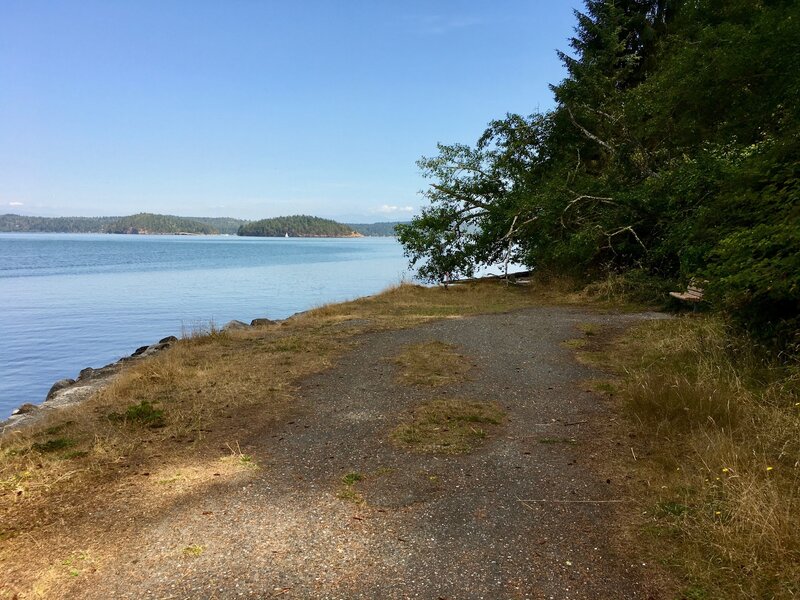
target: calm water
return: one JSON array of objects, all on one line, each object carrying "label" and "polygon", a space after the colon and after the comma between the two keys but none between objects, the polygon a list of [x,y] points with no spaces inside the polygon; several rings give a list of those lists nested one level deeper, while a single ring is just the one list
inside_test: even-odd
[{"label": "calm water", "polygon": [[98,367],[131,353],[136,347],[214,323],[221,325],[234,318],[247,322],[256,317],[279,319],[323,303],[343,300],[374,293],[408,276],[400,245],[392,238],[324,239],[280,239],[264,238],[50,234],[0,234],[0,418],[4,418],[22,402],[41,402],[52,383],[64,377],[76,377],[79,370],[87,366]]}]

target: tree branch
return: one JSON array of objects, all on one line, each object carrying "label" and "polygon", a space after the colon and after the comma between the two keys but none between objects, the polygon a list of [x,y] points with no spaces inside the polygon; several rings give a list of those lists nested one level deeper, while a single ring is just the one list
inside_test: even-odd
[{"label": "tree branch", "polygon": [[444,194],[476,207],[482,208],[490,212],[491,208],[488,204],[479,201],[468,195],[461,193],[459,193],[453,190],[437,184],[431,184],[431,187]]},{"label": "tree branch", "polygon": [[560,218],[562,227],[566,228],[564,221],[564,216],[569,209],[570,209],[577,203],[584,200],[588,200],[597,201],[605,204],[616,205],[618,204],[612,200],[614,198],[605,197],[601,197],[590,195],[579,195],[569,203],[564,209]]},{"label": "tree branch", "polygon": [[609,247],[610,245],[610,239],[615,236],[622,233],[627,231],[631,233],[636,240],[646,252],[648,250],[636,233],[632,226],[625,226],[613,232],[602,232],[607,236],[609,240]]},{"label": "tree branch", "polygon": [[586,137],[602,146],[603,147],[613,154],[615,152],[613,147],[608,143],[598,137],[590,132],[585,128],[577,122],[570,108],[567,106],[566,108],[572,122]]}]

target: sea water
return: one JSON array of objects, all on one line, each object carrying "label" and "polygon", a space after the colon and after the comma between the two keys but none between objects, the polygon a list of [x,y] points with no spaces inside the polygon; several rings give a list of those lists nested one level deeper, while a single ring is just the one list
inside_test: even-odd
[{"label": "sea water", "polygon": [[393,238],[263,238],[216,236],[167,236],[55,234],[0,234],[0,420],[23,402],[41,403],[51,385],[60,378],[75,377],[84,367],[100,367],[171,334],[178,336],[235,319],[247,322],[258,317],[280,319],[315,306],[372,294],[410,277],[400,244]]}]

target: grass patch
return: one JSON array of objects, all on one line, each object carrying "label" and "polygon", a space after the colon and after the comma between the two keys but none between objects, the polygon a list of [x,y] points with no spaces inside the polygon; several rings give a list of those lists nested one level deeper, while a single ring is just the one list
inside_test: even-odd
[{"label": "grass patch", "polygon": [[694,315],[667,321],[657,321],[638,327],[605,351],[621,376],[617,382],[638,458],[635,467],[650,485],[634,492],[653,508],[639,526],[650,533],[645,550],[653,559],[674,566],[680,576],[692,585],[683,592],[686,598],[797,598],[800,594],[800,386],[800,364],[776,364],[755,353],[748,341],[737,337],[716,318]]},{"label": "grass patch", "polygon": [[152,428],[158,428],[165,427],[166,423],[163,409],[157,409],[150,401],[142,401],[137,404],[133,404],[127,407],[124,413],[119,413],[113,412],[108,415],[109,420],[117,422],[133,423]]},{"label": "grass patch", "polygon": [[43,433],[46,435],[51,436],[57,435],[61,433],[71,425],[73,424],[73,421],[66,421],[68,422],[61,423],[57,425],[46,428]]},{"label": "grass patch", "polygon": [[358,492],[355,486],[358,482],[362,481],[364,477],[360,472],[349,472],[343,476],[341,480],[343,487],[338,491],[337,496],[339,498],[356,504],[360,504],[364,502],[363,496]]},{"label": "grass patch", "polygon": [[182,550],[182,555],[189,557],[198,557],[202,555],[204,551],[204,547],[196,544],[191,545],[187,546]]},{"label": "grass patch", "polygon": [[573,339],[564,340],[561,345],[566,348],[576,350],[582,349],[588,346],[588,340],[581,338],[575,338]]},{"label": "grass patch", "polygon": [[576,326],[585,336],[595,336],[600,334],[602,330],[602,326],[598,324],[592,323],[583,323]]},{"label": "grass patch", "polygon": [[426,402],[415,408],[408,419],[399,425],[392,433],[392,439],[401,446],[414,451],[453,454],[467,453],[480,445],[492,429],[504,421],[505,414],[498,404],[455,399],[442,398]]},{"label": "grass patch", "polygon": [[352,472],[347,474],[342,478],[342,482],[346,485],[350,486],[355,484],[363,479],[363,477],[360,473],[356,472]]},{"label": "grass patch", "polygon": [[577,440],[570,438],[542,438],[537,441],[543,444],[564,444],[573,445],[577,444]]},{"label": "grass patch", "polygon": [[61,438],[55,438],[42,442],[36,442],[31,445],[32,450],[42,453],[51,453],[62,450],[68,449],[76,444],[75,440],[63,437]]},{"label": "grass patch", "polygon": [[399,378],[400,383],[435,387],[460,382],[466,379],[469,372],[475,367],[467,358],[457,352],[453,345],[437,341],[431,341],[409,345],[393,360],[399,368]]}]

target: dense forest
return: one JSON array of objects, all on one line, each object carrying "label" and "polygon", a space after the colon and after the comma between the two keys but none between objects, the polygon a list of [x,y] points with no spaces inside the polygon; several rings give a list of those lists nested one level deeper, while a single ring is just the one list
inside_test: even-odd
[{"label": "dense forest", "polygon": [[243,236],[278,237],[340,237],[351,237],[360,236],[350,226],[327,219],[304,215],[287,216],[265,219],[244,224],[238,229],[238,235]]},{"label": "dense forest", "polygon": [[0,232],[36,232],[59,233],[103,233],[105,228],[120,217],[36,217],[11,214],[0,215]]},{"label": "dense forest", "polygon": [[702,283],[709,303],[765,341],[796,351],[800,336],[800,72],[800,3],[790,0],[587,0],[578,18],[570,51],[559,53],[569,75],[551,87],[557,104],[551,111],[525,116],[510,114],[491,122],[475,145],[440,144],[437,155],[418,162],[423,174],[434,181],[426,193],[430,202],[410,224],[398,226],[399,238],[422,277],[435,281],[445,277],[471,274],[477,266],[511,260],[544,272],[567,273],[589,280],[622,275],[645,290],[663,290],[664,283],[686,285],[692,278]]},{"label": "dense forest", "polygon": [[235,234],[241,224],[247,221],[228,218],[183,217],[146,213],[139,214],[122,217],[39,217],[8,214],[0,215],[0,232],[39,232],[62,233],[128,233],[134,230],[159,234],[180,233]]},{"label": "dense forest", "polygon": [[188,218],[147,213],[142,213],[119,218],[104,227],[104,232],[121,234],[132,233],[143,233],[176,234],[180,233],[197,234],[216,234],[220,232],[206,223]]},{"label": "dense forest", "polygon": [[[144,213],[125,217],[38,217],[9,214],[0,215],[0,232],[93,233],[124,232],[130,228],[158,234],[167,233],[217,233],[227,235],[237,235],[240,227],[250,222],[246,220],[224,217],[178,217],[170,215],[158,215]],[[382,222],[369,224],[344,224],[349,229],[348,234],[353,231],[365,236],[395,236],[395,226],[400,222]]]}]

